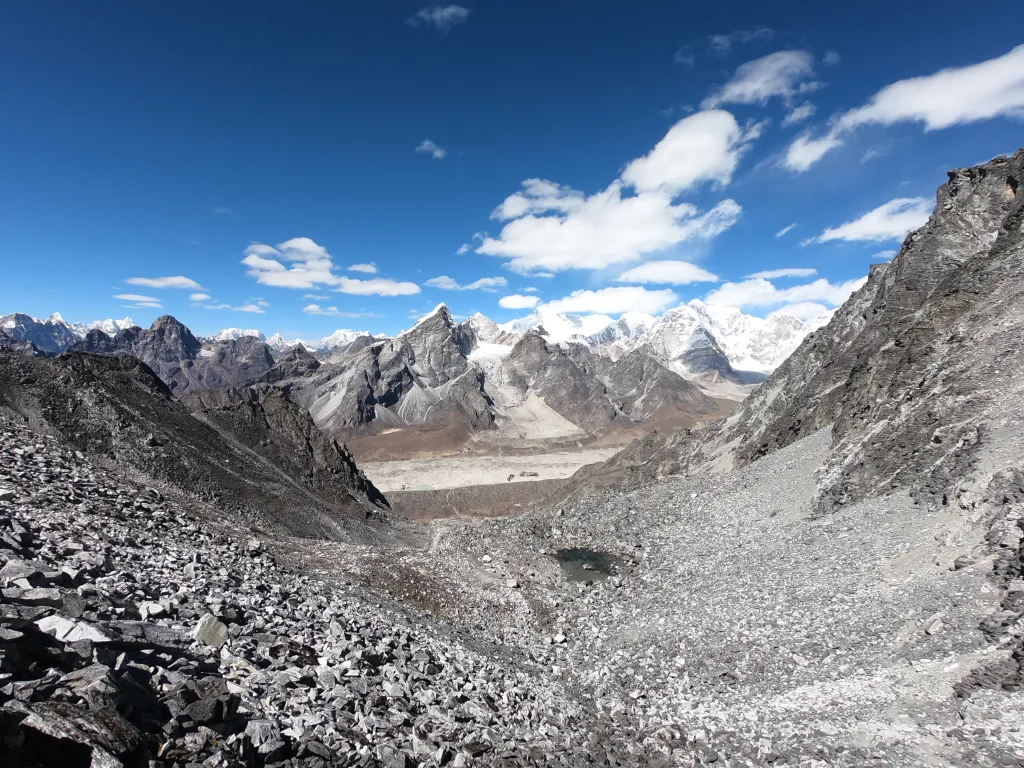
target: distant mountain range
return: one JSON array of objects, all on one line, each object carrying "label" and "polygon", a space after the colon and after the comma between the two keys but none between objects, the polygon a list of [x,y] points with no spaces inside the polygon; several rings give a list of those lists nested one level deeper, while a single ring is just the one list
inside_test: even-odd
[{"label": "distant mountain range", "polygon": [[[702,380],[721,378],[743,384],[754,383],[770,373],[793,352],[807,334],[829,322],[831,311],[806,322],[779,312],[764,318],[744,314],[735,308],[707,305],[697,299],[668,311],[658,318],[641,313],[626,312],[617,319],[601,314],[586,315],[540,312],[500,325],[478,313],[464,323],[481,342],[513,346],[527,331],[538,330],[549,343],[583,345],[613,360],[641,347],[682,376]],[[17,312],[0,318],[0,334],[19,342],[29,342],[46,354],[60,354],[83,340],[90,330],[102,330],[108,337],[137,325],[129,318],[72,324],[56,313],[42,321]],[[389,337],[364,331],[341,329],[319,340],[285,339],[280,333],[267,337],[257,329],[227,328],[209,337],[197,337],[203,343],[240,340],[249,336],[267,344],[275,356],[298,345],[322,359],[343,350],[359,339],[383,340]]]}]

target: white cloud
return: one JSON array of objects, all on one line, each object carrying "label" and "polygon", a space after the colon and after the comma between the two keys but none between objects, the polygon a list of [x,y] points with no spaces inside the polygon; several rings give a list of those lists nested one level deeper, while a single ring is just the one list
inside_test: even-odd
[{"label": "white cloud", "polygon": [[190,300],[195,302],[206,301],[210,299],[210,295],[206,293],[192,293],[190,296]]},{"label": "white cloud", "polygon": [[136,294],[116,294],[113,298],[124,301],[140,303],[145,302],[154,303],[159,302],[159,298]]},{"label": "white cloud", "polygon": [[230,216],[234,214],[231,208],[222,206],[215,206],[210,209],[213,213],[221,215],[226,215]]},{"label": "white cloud", "polygon": [[834,306],[842,304],[851,294],[865,283],[867,277],[834,284],[822,278],[806,284],[780,289],[764,278],[750,278],[737,283],[728,282],[711,292],[704,301],[709,304],[739,307],[763,307],[804,302],[822,302]]},{"label": "white cloud", "polygon": [[745,44],[755,41],[770,41],[774,36],[774,31],[768,27],[750,30],[736,30],[730,33],[716,34],[709,37],[709,51],[714,54],[723,57],[729,53],[735,43]]},{"label": "white cloud", "polygon": [[187,277],[181,276],[163,277],[151,278],[133,277],[124,281],[129,284],[159,289],[168,288],[202,290],[202,286]]},{"label": "white cloud", "polygon": [[463,255],[467,253],[471,250],[471,246],[467,243],[463,243],[456,251],[456,255]]},{"label": "white cloud", "polygon": [[966,67],[945,69],[931,75],[903,80],[885,87],[863,106],[843,114],[837,123],[847,129],[869,123],[887,125],[907,121],[922,122],[928,131],[1004,116],[1024,117],[1024,44],[1002,56]]},{"label": "white cloud", "polygon": [[487,238],[478,249],[479,253],[511,259],[506,265],[512,271],[537,277],[552,277],[552,272],[573,269],[597,269],[633,260],[690,239],[715,237],[735,223],[742,210],[734,200],[724,200],[702,216],[694,206],[684,203],[673,204],[670,197],[662,193],[646,193],[623,198],[621,184],[615,181],[609,188],[586,199],[580,209],[568,215],[525,216],[506,224],[498,238]]},{"label": "white cloud", "polygon": [[[220,303],[218,304],[205,305],[203,308],[207,310],[226,310],[251,313],[260,314],[265,314],[264,308],[260,304],[254,303],[249,303],[239,306],[233,306],[227,303]],[[269,304],[264,303],[265,306],[269,306]]]},{"label": "white cloud", "polygon": [[385,296],[408,295],[419,293],[421,289],[415,283],[379,278],[362,280],[336,275],[334,262],[327,250],[309,238],[300,237],[291,239],[275,247],[255,242],[247,247],[242,263],[249,267],[248,274],[262,284],[277,287],[311,289],[321,285],[330,286],[340,292],[358,295],[378,295]]},{"label": "white cloud", "polygon": [[368,263],[361,263],[353,264],[347,267],[348,271],[353,271],[370,274],[376,274],[379,270],[373,261]]},{"label": "white cloud", "polygon": [[894,249],[885,249],[887,250],[878,251],[872,255],[872,259],[878,259],[886,261],[892,258],[897,255],[898,251]]},{"label": "white cloud", "polygon": [[621,174],[622,181],[636,189],[638,193],[659,191],[674,195],[706,182],[712,182],[724,186],[729,183],[741,157],[749,147],[748,138],[728,111],[711,110],[694,114],[678,121],[648,154],[629,163]]},{"label": "white cloud", "polygon": [[683,45],[677,50],[673,56],[673,62],[691,69],[694,66],[696,59],[695,53],[693,47],[689,45]]},{"label": "white cloud", "polygon": [[791,126],[810,118],[816,113],[816,107],[812,104],[808,102],[794,108],[787,114],[782,123],[783,127]]},{"label": "white cloud", "polygon": [[768,317],[779,315],[788,315],[799,319],[804,322],[806,322],[824,313],[829,311],[829,308],[819,302],[799,302],[787,305],[770,313]]},{"label": "white cloud", "polygon": [[890,201],[870,211],[859,218],[836,227],[826,229],[819,235],[804,242],[815,242],[822,243],[836,240],[881,242],[901,238],[909,232],[919,228],[926,223],[932,211],[933,203],[925,198],[899,198]]},{"label": "white cloud", "polygon": [[338,277],[336,291],[353,295],[367,295],[390,296],[415,295],[421,292],[419,286],[411,282],[401,282],[383,278],[375,278],[367,280],[352,279],[345,277]]},{"label": "white cloud", "polygon": [[648,284],[646,283],[683,285],[695,282],[718,282],[717,276],[697,266],[687,262],[670,260],[647,262],[624,272],[617,277],[617,282]]},{"label": "white cloud", "polygon": [[566,297],[545,303],[540,308],[547,312],[600,313],[615,315],[630,311],[636,311],[651,314],[658,314],[679,301],[677,296],[671,289],[651,290],[640,287],[610,287],[597,290],[576,290]]},{"label": "white cloud", "polygon": [[322,307],[317,304],[309,304],[303,308],[303,312],[308,314],[315,315],[352,318],[367,317],[372,316],[372,313],[360,313],[340,311],[336,306]]},{"label": "white cloud", "polygon": [[444,6],[439,5],[422,8],[406,21],[412,26],[419,26],[424,25],[434,27],[443,34],[447,34],[455,25],[466,22],[471,12],[468,8],[453,4]]},{"label": "white cloud", "polygon": [[743,130],[728,111],[716,110],[690,115],[676,123],[649,153],[626,164],[620,178],[592,196],[546,179],[531,178],[523,182],[523,189],[505,199],[492,213],[492,218],[507,222],[498,236],[484,236],[476,252],[508,260],[502,265],[513,272],[539,277],[570,269],[599,269],[636,260],[691,239],[716,237],[735,223],[743,209],[729,198],[703,213],[690,203],[676,201],[676,195],[705,183],[727,185],[741,157],[760,128],[756,125]]},{"label": "white cloud", "polygon": [[445,275],[426,280],[424,284],[430,287],[451,290],[481,290],[492,292],[499,287],[506,287],[508,280],[503,277],[492,277],[482,278],[465,285],[461,285],[452,278]]},{"label": "white cloud", "polygon": [[527,293],[534,293],[538,291],[537,287],[530,286],[523,289],[523,291]]},{"label": "white cloud", "polygon": [[428,153],[435,159],[443,159],[447,154],[447,150],[429,139],[424,139],[415,149],[416,152],[424,153]]},{"label": "white cloud", "polygon": [[330,298],[328,295],[317,294],[313,294],[304,294],[303,298],[315,300],[326,300]]},{"label": "white cloud", "polygon": [[540,303],[540,299],[535,296],[529,296],[514,294],[500,298],[498,302],[499,306],[506,309],[533,309]]},{"label": "white cloud", "polygon": [[773,53],[740,66],[731,80],[713,92],[701,105],[703,109],[710,109],[725,103],[754,104],[766,105],[772,97],[779,97],[788,105],[796,95],[816,90],[821,84],[813,81],[813,57],[809,52],[800,50],[787,50]]},{"label": "white cloud", "polygon": [[788,169],[799,172],[805,171],[823,157],[826,153],[839,146],[843,143],[838,133],[833,130],[815,139],[808,133],[804,133],[796,138],[787,149],[783,164]]},{"label": "white cloud", "polygon": [[771,279],[790,277],[809,277],[817,274],[817,270],[813,268],[781,268],[783,269],[766,270],[751,274],[745,277],[751,279],[761,278],[770,280]]},{"label": "white cloud", "polygon": [[780,238],[784,236],[794,229],[798,225],[795,223],[791,223],[793,224],[788,225],[777,232],[775,235],[776,238]]},{"label": "white cloud", "polygon": [[122,307],[130,309],[148,308],[159,309],[163,309],[162,305],[158,302],[138,302],[134,304],[122,305]]},{"label": "white cloud", "polygon": [[[833,116],[829,132],[822,138],[813,140],[806,136],[797,139],[804,143],[795,153],[796,162],[789,162],[794,146],[787,155],[786,166],[798,171],[806,170],[830,150],[841,145],[845,134],[867,124],[891,125],[902,122],[920,122],[929,131],[1001,117],[1024,118],[1024,44],[1001,56],[968,66],[944,69],[930,75],[905,79],[884,87],[861,107]],[[816,152],[808,152],[808,145],[815,146]]]},{"label": "white cloud", "polygon": [[827,50],[823,58],[823,64],[826,66],[833,66],[841,62],[841,57],[839,53],[833,50]]}]

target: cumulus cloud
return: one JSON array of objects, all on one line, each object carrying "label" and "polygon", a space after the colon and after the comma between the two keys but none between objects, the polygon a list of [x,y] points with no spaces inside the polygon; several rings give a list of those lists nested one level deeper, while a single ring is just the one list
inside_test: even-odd
[{"label": "cumulus cloud", "polygon": [[363,273],[372,274],[376,274],[379,270],[373,261],[368,263],[361,263],[353,264],[347,267],[348,270]]},{"label": "cumulus cloud", "polygon": [[198,290],[202,290],[202,286],[193,280],[183,276],[169,276],[165,277],[150,278],[138,277],[128,278],[125,282],[129,284],[159,289],[168,288]]},{"label": "cumulus cloud", "polygon": [[732,32],[715,34],[709,37],[709,52],[720,57],[728,55],[734,44],[745,44],[756,41],[770,41],[774,36],[774,31],[768,27],[748,30],[736,30]]},{"label": "cumulus cloud", "polygon": [[746,278],[751,279],[761,278],[771,280],[771,279],[791,277],[808,277],[817,274],[817,270],[813,268],[781,268],[783,269],[766,270],[747,275]]},{"label": "cumulus cloud", "polygon": [[713,291],[704,299],[705,303],[737,307],[764,307],[805,302],[821,302],[834,306],[840,305],[856,290],[867,281],[865,277],[834,284],[824,279],[819,279],[810,283],[779,289],[767,279],[756,277],[734,283],[729,281]]},{"label": "cumulus cloud", "polygon": [[451,290],[482,290],[490,292],[494,292],[496,288],[507,286],[508,280],[503,277],[492,277],[482,278],[468,284],[462,285],[450,277],[444,275],[426,280],[424,284],[430,287]]},{"label": "cumulus cloud", "polygon": [[788,225],[777,232],[775,235],[776,238],[780,238],[784,236],[794,229],[797,226],[796,223],[791,223],[793,224]]},{"label": "cumulus cloud", "polygon": [[412,26],[431,26],[443,34],[447,34],[453,27],[468,20],[471,11],[467,8],[455,4],[443,6],[439,5],[422,8],[406,21]]},{"label": "cumulus cloud", "polygon": [[381,278],[361,280],[335,274],[335,266],[332,258],[325,248],[309,238],[299,237],[284,242],[275,247],[260,243],[254,243],[247,247],[242,262],[249,268],[247,274],[262,284],[277,287],[305,289],[329,286],[340,292],[357,295],[375,295],[386,296],[409,295],[421,292],[419,286],[414,283]]},{"label": "cumulus cloud", "polygon": [[521,289],[525,292],[530,293],[534,293],[538,291],[537,287],[530,286],[523,289]]},{"label": "cumulus cloud", "polygon": [[124,301],[140,303],[144,302],[155,303],[159,302],[159,298],[136,294],[116,294],[113,298]]},{"label": "cumulus cloud", "polygon": [[467,253],[471,250],[471,246],[467,243],[463,243],[456,251],[456,255],[463,255]]},{"label": "cumulus cloud", "polygon": [[190,300],[196,302],[206,301],[211,298],[209,294],[205,293],[191,293],[190,296]]},{"label": "cumulus cloud", "polygon": [[925,198],[900,198],[889,201],[854,220],[835,227],[825,229],[821,234],[803,243],[821,243],[838,240],[882,242],[901,238],[911,231],[919,228],[926,223],[932,211],[933,203]]},{"label": "cumulus cloud", "polygon": [[621,176],[622,181],[640,192],[662,192],[673,196],[705,182],[710,182],[723,186],[729,183],[741,157],[749,147],[749,140],[757,137],[748,137],[729,112],[722,110],[709,110],[686,117],[676,123],[648,154],[627,164]]},{"label": "cumulus cloud", "polygon": [[353,295],[365,295],[392,296],[412,295],[420,293],[419,286],[411,282],[401,282],[383,278],[375,278],[367,280],[361,280],[338,276],[335,291]]},{"label": "cumulus cloud", "polygon": [[728,112],[715,110],[695,114],[678,121],[648,154],[627,164],[620,178],[590,197],[568,186],[544,179],[526,179],[522,190],[506,198],[492,213],[492,218],[507,222],[498,236],[484,236],[476,252],[506,259],[505,267],[521,274],[540,276],[571,269],[596,269],[636,260],[688,240],[714,237],[735,224],[743,209],[729,198],[703,213],[690,203],[676,202],[676,195],[706,183],[727,185],[751,138]]},{"label": "cumulus cloud", "polygon": [[883,88],[862,106],[833,116],[828,133],[816,139],[805,136],[798,139],[803,144],[795,150],[792,145],[785,161],[786,166],[797,171],[805,171],[830,150],[841,145],[845,135],[861,126],[875,124],[887,126],[903,122],[919,122],[929,131],[1001,117],[1024,118],[1024,44],[1001,56],[964,67],[944,69],[932,74],[898,81]]},{"label": "cumulus cloud", "polygon": [[682,285],[697,282],[718,282],[718,277],[704,269],[687,262],[672,260],[647,262],[624,272],[617,277],[617,282],[649,284],[647,283]]},{"label": "cumulus cloud", "polygon": [[309,304],[303,308],[303,312],[308,314],[315,315],[338,317],[354,318],[367,317],[372,316],[372,313],[362,313],[341,311],[335,306],[322,307],[317,304]]},{"label": "cumulus cloud", "polygon": [[776,52],[739,66],[734,76],[702,102],[702,109],[711,109],[725,103],[754,104],[766,105],[772,97],[780,97],[787,105],[798,95],[821,88],[821,84],[813,80],[814,60],[811,53],[801,50],[789,50]]},{"label": "cumulus cloud", "polygon": [[316,294],[308,293],[310,294],[304,294],[303,298],[315,300],[326,300],[330,298],[328,295]]},{"label": "cumulus cloud", "polygon": [[435,159],[443,159],[447,154],[447,150],[429,139],[424,139],[415,149],[416,152],[424,153],[428,153]]},{"label": "cumulus cloud", "polygon": [[554,300],[541,305],[542,310],[554,313],[562,312],[579,313],[601,313],[615,315],[630,311],[634,311],[652,314],[658,314],[679,301],[677,296],[671,289],[651,290],[640,287],[611,287],[598,290],[578,290],[563,298]]},{"label": "cumulus cloud", "polygon": [[808,102],[794,108],[787,114],[782,123],[783,127],[791,126],[810,118],[816,113],[816,107],[812,104]]},{"label": "cumulus cloud", "polygon": [[501,297],[497,303],[503,308],[516,310],[525,309],[533,309],[540,303],[540,299],[535,296],[528,296],[517,294]]}]

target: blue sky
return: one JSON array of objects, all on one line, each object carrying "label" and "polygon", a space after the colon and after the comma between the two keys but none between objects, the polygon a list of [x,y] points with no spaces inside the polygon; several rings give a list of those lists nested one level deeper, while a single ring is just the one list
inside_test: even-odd
[{"label": "blue sky", "polygon": [[[870,264],[899,246],[902,231],[921,222],[947,170],[1017,150],[1024,133],[1024,6],[1020,3],[722,3],[713,8],[678,2],[500,2],[436,6],[413,2],[241,3],[0,3],[0,312],[60,313],[78,322],[129,315],[145,326],[166,311],[202,334],[237,325],[315,339],[341,326],[393,333],[443,300],[461,316],[480,311],[500,321],[526,315],[531,305],[575,311],[653,311],[697,297],[764,315],[787,305],[803,315],[839,303]],[[747,278],[751,274],[795,269],[799,274]]]}]

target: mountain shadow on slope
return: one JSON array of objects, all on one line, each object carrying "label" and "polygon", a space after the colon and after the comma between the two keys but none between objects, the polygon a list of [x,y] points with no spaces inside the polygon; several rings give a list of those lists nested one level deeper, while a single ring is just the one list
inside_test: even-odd
[{"label": "mountain shadow on slope", "polygon": [[225,395],[196,419],[149,367],[132,357],[70,353],[57,358],[31,358],[0,351],[0,407],[20,417],[35,429],[60,435],[71,445],[97,460],[134,478],[175,492],[222,514],[240,515],[254,524],[294,535],[374,541],[384,534],[392,521],[381,494],[361,473],[346,450],[318,432],[307,414],[288,400],[284,393],[269,388]]}]

